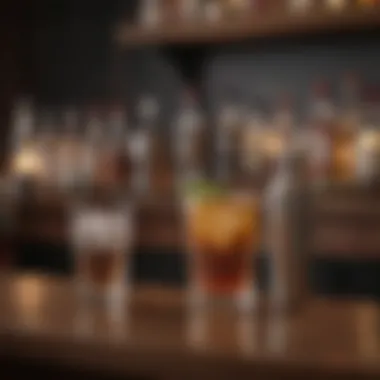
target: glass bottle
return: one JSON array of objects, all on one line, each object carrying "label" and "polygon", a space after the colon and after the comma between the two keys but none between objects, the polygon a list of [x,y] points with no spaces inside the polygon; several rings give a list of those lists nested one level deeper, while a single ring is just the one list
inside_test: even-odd
[{"label": "glass bottle", "polygon": [[159,154],[159,140],[157,134],[157,122],[159,110],[159,107],[156,99],[151,96],[143,96],[139,102],[137,111],[138,115],[138,129],[135,133],[131,141],[131,156],[133,168],[133,186],[138,193],[144,193],[149,192],[154,189],[160,178],[158,178],[160,173],[154,172],[158,165],[155,161]]},{"label": "glass bottle", "polygon": [[217,177],[219,181],[232,185],[236,185],[238,183],[241,176],[241,163],[239,155],[241,139],[241,116],[236,105],[228,104],[221,109],[217,126],[216,144],[217,164]]},{"label": "glass bottle", "polygon": [[187,91],[183,97],[183,102],[174,130],[174,153],[176,165],[176,180],[178,184],[182,184],[188,181],[200,178],[204,173],[205,160],[203,147],[205,135],[204,124],[194,93]]},{"label": "glass bottle", "polygon": [[332,178],[336,181],[348,181],[353,180],[355,169],[355,148],[361,121],[360,110],[360,98],[359,94],[358,81],[355,75],[347,74],[343,80],[341,88],[341,112],[340,119],[332,135]]},{"label": "glass bottle", "polygon": [[79,175],[78,170],[78,165],[80,153],[80,147],[77,134],[78,128],[78,114],[74,108],[69,108],[64,110],[62,116],[62,125],[57,148],[56,155],[57,160],[56,162],[57,168],[56,168],[58,184],[59,188],[63,190],[68,190],[74,186]]},{"label": "glass bottle", "polygon": [[30,101],[26,100],[21,100],[16,105],[13,113],[12,132],[10,145],[10,169],[11,175],[17,182],[25,180],[29,181],[33,181],[44,175],[44,163],[36,148],[35,133],[35,110]]},{"label": "glass bottle", "polygon": [[82,174],[82,182],[86,183],[101,182],[101,172],[99,169],[99,163],[103,154],[104,131],[103,126],[103,122],[97,109],[93,107],[88,110],[86,117],[83,140],[80,169]]},{"label": "glass bottle", "polygon": [[355,151],[356,165],[356,169],[355,171],[356,177],[362,184],[372,185],[380,182],[380,116],[379,112],[380,102],[380,92],[377,88],[370,91],[366,91],[364,95],[363,114],[363,122],[359,132]]},{"label": "glass bottle", "polygon": [[310,122],[310,126],[308,130],[307,142],[308,146],[308,159],[311,181],[317,185],[325,185],[331,178],[333,166],[332,164],[333,160],[332,132],[336,127],[337,120],[335,107],[331,101],[329,85],[324,81],[315,83],[313,98],[311,103]]},{"label": "glass bottle", "polygon": [[240,159],[244,175],[247,181],[255,185],[260,185],[265,182],[266,164],[265,155],[263,147],[263,143],[265,135],[265,130],[267,123],[263,117],[257,112],[248,112],[244,117],[241,135],[241,155]]},{"label": "glass bottle", "polygon": [[106,137],[105,158],[104,165],[108,165],[109,172],[110,186],[112,184],[116,186],[127,182],[126,164],[128,159],[125,149],[125,142],[127,138],[127,118],[123,107],[115,105],[111,107],[111,108],[107,117],[107,127],[108,133]]}]

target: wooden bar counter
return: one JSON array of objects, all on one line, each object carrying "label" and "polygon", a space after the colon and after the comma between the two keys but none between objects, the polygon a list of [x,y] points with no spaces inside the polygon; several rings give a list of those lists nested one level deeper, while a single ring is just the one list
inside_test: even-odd
[{"label": "wooden bar counter", "polygon": [[380,378],[380,338],[379,334],[380,308],[376,303],[322,299],[313,299],[299,312],[287,317],[271,314],[264,309],[252,316],[239,316],[224,312],[217,316],[211,312],[190,316],[184,310],[184,294],[182,290],[156,287],[140,287],[135,290],[123,314],[108,312],[99,306],[90,308],[80,304],[75,294],[73,283],[70,279],[33,275],[18,275],[2,274],[0,280],[0,377],[16,379],[21,369],[28,369],[28,377],[37,367],[40,374],[56,372],[59,376],[52,375],[44,378],[62,378],[62,373],[79,374],[78,378],[197,379],[376,379]]}]

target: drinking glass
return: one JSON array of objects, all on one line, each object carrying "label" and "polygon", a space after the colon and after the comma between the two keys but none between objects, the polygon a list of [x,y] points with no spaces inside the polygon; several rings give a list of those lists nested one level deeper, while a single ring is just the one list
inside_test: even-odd
[{"label": "drinking glass", "polygon": [[253,258],[259,247],[261,218],[258,197],[231,190],[223,195],[188,196],[185,201],[184,213],[185,217],[186,244],[187,244],[189,272],[189,306],[202,307],[209,305],[230,304],[240,311],[251,311],[256,304],[257,294],[253,262]]},{"label": "drinking glass", "polygon": [[128,289],[128,274],[132,236],[132,223],[131,208],[127,202],[113,199],[109,201],[88,199],[73,207],[71,223],[71,233],[75,262],[75,278],[78,288],[79,294],[88,300],[93,300],[115,305],[122,303]]}]

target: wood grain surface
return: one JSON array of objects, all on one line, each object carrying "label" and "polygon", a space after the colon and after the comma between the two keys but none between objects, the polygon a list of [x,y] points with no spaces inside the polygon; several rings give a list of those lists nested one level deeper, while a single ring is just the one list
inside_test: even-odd
[{"label": "wood grain surface", "polygon": [[297,312],[290,315],[272,314],[263,304],[255,314],[242,316],[227,310],[190,313],[185,307],[185,293],[177,289],[150,287],[134,289],[129,301],[121,310],[112,312],[101,306],[92,306],[79,302],[72,280],[34,275],[3,275],[0,280],[0,358],[23,361],[40,365],[59,366],[80,371],[92,371],[118,375],[131,374],[149,378],[239,379],[296,378],[325,379],[380,378],[380,344],[379,333],[380,307],[376,303],[317,299],[310,300]]}]

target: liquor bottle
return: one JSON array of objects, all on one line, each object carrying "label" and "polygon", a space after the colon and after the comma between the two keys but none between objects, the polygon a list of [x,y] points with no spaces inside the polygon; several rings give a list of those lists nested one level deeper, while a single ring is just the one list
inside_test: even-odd
[{"label": "liquor bottle", "polygon": [[105,135],[104,133],[103,122],[99,110],[95,107],[91,107],[88,111],[86,116],[81,158],[81,164],[82,180],[86,186],[101,181],[101,174],[98,169],[100,165],[98,165],[102,158],[103,154],[103,144]]},{"label": "liquor bottle", "polygon": [[56,165],[57,185],[63,190],[69,190],[74,186],[79,175],[78,171],[79,167],[78,162],[79,162],[80,148],[79,139],[77,134],[78,132],[78,114],[74,108],[70,108],[63,111],[63,116],[61,132],[56,147]]},{"label": "liquor bottle", "polygon": [[378,184],[380,181],[380,117],[379,113],[380,99],[380,92],[377,88],[365,91],[363,98],[364,103],[363,106],[363,121],[359,132],[355,151],[356,165],[356,169],[355,171],[356,177],[361,183],[369,185]]},{"label": "liquor bottle", "polygon": [[205,156],[203,147],[205,138],[204,123],[196,96],[193,90],[187,90],[183,96],[181,109],[174,128],[174,153],[176,164],[176,180],[179,185],[201,177],[205,168]]},{"label": "liquor bottle", "polygon": [[310,174],[312,182],[317,185],[325,185],[331,179],[332,165],[332,132],[336,127],[336,111],[330,97],[330,93],[329,84],[323,82],[317,82],[314,88],[314,92],[311,107],[310,118],[311,120],[307,135],[308,153],[308,162],[310,170]]},{"label": "liquor bottle", "polygon": [[57,154],[60,147],[59,145],[60,141],[57,134],[57,125],[56,114],[50,109],[44,108],[38,116],[38,123],[36,143],[38,150],[43,158],[46,174],[44,179],[46,185],[54,187],[57,173]]},{"label": "liquor bottle", "polygon": [[218,120],[216,142],[217,164],[217,176],[219,180],[229,184],[233,184],[236,181],[239,170],[239,163],[238,159],[239,149],[239,144],[242,140],[238,138],[241,131],[240,127],[239,112],[236,106],[232,104],[228,104],[221,109]]},{"label": "liquor bottle", "polygon": [[246,114],[242,123],[240,158],[241,165],[247,181],[260,184],[265,176],[266,166],[266,162],[264,149],[265,131],[267,123],[262,116],[257,112],[253,111]]},{"label": "liquor bottle", "polygon": [[332,133],[332,179],[338,181],[348,181],[354,179],[355,167],[355,148],[357,140],[359,128],[361,123],[359,85],[355,74],[347,73],[343,79],[341,89],[341,108],[340,117],[335,129]]},{"label": "liquor bottle", "polygon": [[107,134],[103,146],[103,158],[100,164],[103,168],[104,174],[103,178],[105,179],[109,187],[118,187],[124,180],[124,167],[125,167],[124,163],[126,159],[125,143],[127,136],[127,124],[126,115],[123,108],[117,105],[114,105],[108,108],[105,123],[107,127]]},{"label": "liquor bottle", "polygon": [[35,126],[35,119],[34,110],[31,102],[26,99],[22,99],[16,103],[12,113],[12,124],[10,148],[11,153],[14,153],[19,150],[23,146],[31,142],[33,134],[33,130]]},{"label": "liquor bottle", "polygon": [[159,108],[157,101],[151,96],[147,95],[142,97],[138,105],[137,113],[138,115],[138,129],[135,133],[131,141],[130,149],[133,168],[133,186],[138,193],[141,194],[153,190],[156,183],[155,179],[158,173],[155,173],[156,165],[155,159],[158,158],[159,142],[157,127]]},{"label": "liquor bottle", "polygon": [[266,241],[265,248],[268,253],[270,269],[269,290],[269,305],[273,311],[290,311],[300,306],[306,301],[308,293],[308,283],[307,279],[308,271],[308,224],[309,195],[304,153],[301,149],[291,147],[284,153],[274,178],[268,186],[265,197],[265,207]]},{"label": "liquor bottle", "polygon": [[13,114],[12,131],[10,146],[10,169],[11,175],[16,181],[19,184],[27,182],[30,183],[44,175],[45,169],[43,159],[36,148],[35,133],[35,111],[30,101],[22,100],[16,104]]}]

